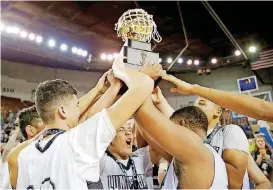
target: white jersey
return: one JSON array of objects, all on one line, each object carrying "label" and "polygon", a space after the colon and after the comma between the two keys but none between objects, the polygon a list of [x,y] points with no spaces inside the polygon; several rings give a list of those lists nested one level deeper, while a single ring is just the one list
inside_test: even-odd
[{"label": "white jersey", "polygon": [[[128,159],[126,160],[122,160],[118,159],[122,165],[121,165],[126,173],[125,176],[120,167],[114,159],[106,152],[100,162],[101,170],[100,174],[100,178],[102,185],[104,189],[132,189],[133,181],[133,168]],[[152,164],[150,156],[149,146],[141,148],[134,152],[130,158],[132,159],[135,165],[136,172],[139,189],[148,189],[149,187],[146,179],[148,170],[152,169]],[[93,185],[97,183],[89,183],[89,189],[100,188]]]},{"label": "white jersey", "polygon": [[[235,125],[227,125],[223,127],[214,135],[210,144],[222,158],[223,151],[226,149],[234,149],[249,153],[249,148],[248,141],[243,131],[239,126]],[[242,189],[250,189],[249,180],[247,169],[243,180],[243,185]],[[212,131],[211,129],[209,132],[208,130],[208,136]]]},{"label": "white jersey", "polygon": [[7,161],[1,164],[1,185],[0,189],[11,189],[10,180],[9,169]]},{"label": "white jersey", "polygon": [[[110,143],[114,138],[116,134],[115,128],[113,127],[105,109],[103,110],[76,127],[58,136],[49,147],[46,151],[39,151],[36,147],[37,141],[35,141],[21,151],[18,157],[18,168],[17,189],[24,189],[31,188],[36,189],[87,189],[87,185],[86,180],[93,181],[98,181],[100,174],[100,164],[99,162]],[[43,148],[47,147],[50,139],[42,140],[42,142],[45,146]]]},{"label": "white jersey", "polygon": [[[208,189],[228,189],[228,181],[225,163],[224,163],[222,159],[216,152],[213,148],[206,144],[204,144],[213,155],[214,159],[214,178],[211,187]],[[175,173],[174,166],[174,159],[173,159],[167,171],[167,173],[164,180],[162,184],[162,189],[177,189],[178,187],[179,182]]]}]

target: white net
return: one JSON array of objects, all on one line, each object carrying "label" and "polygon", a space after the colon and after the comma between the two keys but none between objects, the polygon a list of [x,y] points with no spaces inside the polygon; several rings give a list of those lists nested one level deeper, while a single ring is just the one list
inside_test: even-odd
[{"label": "white net", "polygon": [[160,42],[162,39],[157,30],[157,26],[153,20],[153,16],[148,14],[147,12],[142,9],[132,9],[127,11],[120,17],[118,21],[115,25],[115,30],[117,30],[117,35],[123,39],[124,42],[127,38],[131,39],[150,43],[152,38],[155,42]]}]

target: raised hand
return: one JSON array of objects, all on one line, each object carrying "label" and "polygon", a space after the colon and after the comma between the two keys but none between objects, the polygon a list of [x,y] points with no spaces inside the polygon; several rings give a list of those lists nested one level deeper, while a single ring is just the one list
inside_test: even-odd
[{"label": "raised hand", "polygon": [[161,76],[162,74],[163,68],[162,70],[162,65],[160,64],[152,64],[145,66],[140,69],[140,73],[141,72],[149,76],[153,79],[155,80]]},{"label": "raised hand", "polygon": [[152,93],[151,96],[152,100],[155,105],[160,104],[162,100],[162,93],[160,88],[158,87],[156,87]]},{"label": "raised hand", "polygon": [[175,93],[186,94],[184,95],[192,94],[193,86],[194,85],[185,82],[171,75],[163,75],[162,78],[163,79],[172,83],[177,86],[175,87],[177,88],[171,88],[170,91]]},{"label": "raised hand", "polygon": [[107,75],[107,81],[109,82],[110,86],[119,85],[121,86],[122,84],[120,80],[114,76],[113,70],[111,69],[110,69]]},{"label": "raised hand", "polygon": [[108,70],[107,72],[105,72],[99,80],[95,88],[102,94],[106,92],[106,91],[109,87],[110,86],[107,82],[107,76],[109,72]]}]

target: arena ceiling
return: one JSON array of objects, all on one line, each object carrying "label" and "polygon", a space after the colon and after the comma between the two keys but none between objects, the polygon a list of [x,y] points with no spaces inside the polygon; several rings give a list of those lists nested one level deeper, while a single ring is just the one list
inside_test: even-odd
[{"label": "arena ceiling", "polygon": [[[111,68],[109,62],[104,62],[99,60],[100,53],[107,53],[118,52],[123,44],[122,40],[118,38],[114,30],[114,26],[118,19],[126,10],[138,7],[144,9],[149,13],[153,15],[159,31],[163,39],[160,43],[156,45],[154,51],[159,52],[161,57],[171,56],[174,58],[181,50],[185,45],[185,41],[178,10],[177,2],[173,1],[164,2],[126,1],[115,2],[111,1],[105,2],[101,1],[97,2],[93,1],[58,1],[54,2],[50,1],[32,1],[28,2],[18,1],[1,1],[1,21],[15,23],[29,30],[32,30],[44,36],[54,36],[55,39],[64,41],[69,44],[76,44],[88,50],[92,55],[98,59],[89,63],[85,60],[64,56],[59,53],[49,50],[26,44],[20,44],[15,41],[2,38],[1,49],[3,59],[41,65],[64,68],[97,71],[101,71]],[[242,48],[246,49],[249,44],[256,44],[261,49],[273,45],[273,21],[272,2],[232,2],[209,2],[212,7],[227,27],[238,41]],[[212,56],[234,60],[225,64],[213,66],[216,67],[237,65],[242,60],[234,59],[234,54],[235,48],[205,8],[201,2],[179,2],[182,12],[188,34],[189,42],[189,47],[183,56],[196,58],[207,61]],[[172,70],[179,72],[191,71],[197,68],[188,68],[185,66],[176,64]]]}]

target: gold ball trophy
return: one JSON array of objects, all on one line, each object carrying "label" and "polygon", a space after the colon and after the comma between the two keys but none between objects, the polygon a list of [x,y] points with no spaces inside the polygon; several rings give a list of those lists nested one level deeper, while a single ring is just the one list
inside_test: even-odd
[{"label": "gold ball trophy", "polygon": [[142,9],[130,9],[123,14],[115,25],[115,29],[119,38],[120,36],[125,42],[122,49],[121,48],[120,54],[125,57],[125,66],[134,69],[138,69],[149,64],[159,64],[159,54],[152,52],[151,42],[152,38],[155,42],[159,43],[162,39],[157,30],[157,26],[153,20],[153,16],[148,14],[147,12]]},{"label": "gold ball trophy", "polygon": [[[157,27],[153,19],[153,15],[148,14],[147,12],[142,9],[131,9],[123,13],[123,14],[115,25],[115,29],[119,38],[120,36],[125,42],[119,54],[125,58],[124,60],[125,66],[129,68],[134,69],[140,70],[141,67],[146,66],[150,64],[159,64],[159,53],[152,52],[151,39],[158,43],[162,40],[162,39],[157,30]],[[127,86],[124,84],[119,93],[119,94],[123,94],[127,90]]]}]

